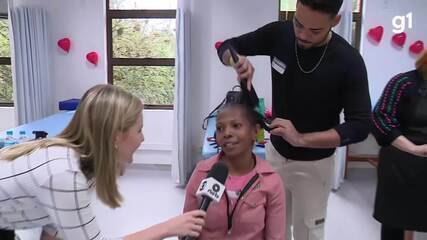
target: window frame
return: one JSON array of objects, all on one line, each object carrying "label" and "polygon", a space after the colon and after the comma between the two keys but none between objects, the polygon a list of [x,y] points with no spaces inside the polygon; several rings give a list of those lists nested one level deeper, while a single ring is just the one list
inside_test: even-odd
[{"label": "window frame", "polygon": [[[0,57],[0,65],[6,65],[11,66],[11,57]],[[6,102],[0,101],[0,107],[14,107],[14,103],[12,99],[12,102]],[[4,19],[8,20],[8,15],[6,14],[0,14],[0,19]]]},{"label": "window frame", "polygon": [[[355,24],[356,25],[355,34],[355,48],[360,51],[361,35],[362,35],[361,31],[362,27],[362,14],[363,4],[364,0],[360,0],[359,12],[352,12],[352,20]],[[279,3],[279,20],[282,21],[292,20],[295,14],[295,11],[281,11],[280,8],[280,0]]]},{"label": "window frame", "polygon": [[[106,14],[107,58],[107,66],[108,84],[114,84],[113,77],[113,70],[114,66],[152,66],[175,67],[175,58],[113,58],[113,52],[112,25],[113,19],[148,19],[152,18],[159,19],[176,19],[176,9],[160,10],[122,10],[110,9],[110,0],[106,0]],[[174,104],[144,104],[144,109],[169,110],[174,110]]]}]

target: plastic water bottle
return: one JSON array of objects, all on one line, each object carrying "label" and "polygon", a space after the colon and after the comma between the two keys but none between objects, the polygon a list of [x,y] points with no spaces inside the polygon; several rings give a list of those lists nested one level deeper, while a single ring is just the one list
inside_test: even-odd
[{"label": "plastic water bottle", "polygon": [[16,139],[13,136],[13,132],[14,131],[10,130],[6,132],[6,135],[4,147],[7,147],[13,145],[17,143]]},{"label": "plastic water bottle", "polygon": [[19,143],[25,142],[30,140],[27,135],[25,130],[20,130],[19,133]]}]

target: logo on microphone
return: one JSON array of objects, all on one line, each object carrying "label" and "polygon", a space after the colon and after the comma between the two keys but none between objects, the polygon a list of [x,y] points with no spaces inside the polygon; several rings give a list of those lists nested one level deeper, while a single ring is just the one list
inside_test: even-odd
[{"label": "logo on microphone", "polygon": [[208,193],[215,198],[220,198],[219,191],[220,191],[220,187],[219,184],[215,184],[217,183],[213,184],[211,189],[208,189]]},{"label": "logo on microphone", "polygon": [[199,191],[203,191],[205,189],[207,182],[206,180],[203,180],[199,189]]},{"label": "logo on microphone", "polygon": [[217,202],[219,202],[221,197],[224,192],[225,188],[225,186],[223,185],[218,181],[214,178],[210,177],[211,178],[204,179],[201,183],[196,194],[198,196],[204,196],[208,197]]},{"label": "logo on microphone", "polygon": [[212,188],[212,189],[214,192],[218,192],[220,190],[220,186],[218,184],[214,184]]}]

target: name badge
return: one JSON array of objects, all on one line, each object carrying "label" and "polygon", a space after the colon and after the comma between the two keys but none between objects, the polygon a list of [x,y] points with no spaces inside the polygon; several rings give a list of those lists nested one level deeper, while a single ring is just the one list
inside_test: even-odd
[{"label": "name badge", "polygon": [[286,64],[279,60],[278,58],[274,57],[271,66],[272,64],[272,68],[276,70],[278,73],[283,74],[285,72],[286,68]]}]

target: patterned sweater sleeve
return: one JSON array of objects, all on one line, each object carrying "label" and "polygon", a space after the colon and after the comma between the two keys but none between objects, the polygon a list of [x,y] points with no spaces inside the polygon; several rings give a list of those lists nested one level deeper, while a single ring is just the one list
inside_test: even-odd
[{"label": "patterned sweater sleeve", "polygon": [[391,79],[386,86],[372,113],[372,132],[376,139],[379,145],[383,146],[387,146],[391,144],[394,140],[402,134],[400,130],[399,111],[400,105],[404,97],[414,85],[414,81],[413,81],[407,76],[403,74],[399,74]]}]

